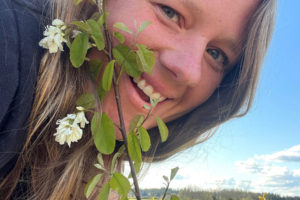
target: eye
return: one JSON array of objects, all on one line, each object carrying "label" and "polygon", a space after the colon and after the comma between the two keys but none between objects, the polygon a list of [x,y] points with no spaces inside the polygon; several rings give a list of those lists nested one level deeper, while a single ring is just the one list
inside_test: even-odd
[{"label": "eye", "polygon": [[228,65],[229,61],[228,62],[228,58],[224,52],[218,49],[210,48],[209,47],[206,51],[215,62],[217,62],[217,65],[222,67],[222,68],[227,65]]},{"label": "eye", "polygon": [[169,7],[164,5],[160,5],[162,10],[166,16],[176,23],[178,23],[180,18],[180,15],[173,9]]}]

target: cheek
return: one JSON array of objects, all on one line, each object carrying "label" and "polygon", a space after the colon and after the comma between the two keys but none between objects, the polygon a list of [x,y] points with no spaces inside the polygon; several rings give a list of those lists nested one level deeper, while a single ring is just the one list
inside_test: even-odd
[{"label": "cheek", "polygon": [[216,89],[220,84],[222,80],[224,75],[220,73],[212,72],[207,72],[203,77],[201,81],[196,87],[192,88],[189,90],[189,94],[187,98],[187,100],[190,99],[190,107],[196,107],[200,105],[206,101],[215,91]]}]

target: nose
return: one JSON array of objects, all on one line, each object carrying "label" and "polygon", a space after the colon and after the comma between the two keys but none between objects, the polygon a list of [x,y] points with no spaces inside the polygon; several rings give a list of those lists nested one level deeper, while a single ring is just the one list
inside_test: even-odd
[{"label": "nose", "polygon": [[202,61],[203,57],[206,47],[207,43],[206,43],[205,39],[198,36],[199,37],[193,38],[191,37],[187,39],[174,42],[174,41],[168,46],[160,51],[159,59],[162,65],[168,70],[171,77],[178,83],[190,86],[195,86],[201,79],[201,75]]}]

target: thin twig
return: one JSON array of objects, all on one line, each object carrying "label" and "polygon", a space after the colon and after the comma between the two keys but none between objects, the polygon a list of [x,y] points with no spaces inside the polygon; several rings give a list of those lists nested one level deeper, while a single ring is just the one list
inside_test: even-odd
[{"label": "thin twig", "polygon": [[[137,177],[133,162],[129,155],[128,150],[128,141],[125,127],[122,109],[121,105],[121,101],[120,96],[119,89],[117,81],[116,73],[114,71],[113,78],[113,86],[115,94],[115,98],[116,100],[119,118],[120,124],[120,131],[121,131],[124,142],[125,147],[127,152],[129,164],[131,169],[131,173],[133,180],[133,181],[135,188],[135,195],[137,199],[137,200],[141,200],[141,198],[138,184]],[[112,54],[112,43],[110,34],[106,27],[106,25],[104,25],[104,29],[105,33],[107,46],[109,54],[108,55],[108,59],[111,60],[113,59]]]},{"label": "thin twig", "polygon": [[[120,123],[120,127],[118,127],[121,131],[124,142],[125,148],[127,152],[129,164],[130,164],[131,172],[135,188],[135,192],[134,192],[137,199],[137,200],[141,200],[141,198],[138,184],[137,177],[133,162],[129,155],[128,150],[128,141],[124,122],[120,96],[116,73],[114,70],[113,77],[113,84],[117,106]],[[106,39],[106,43],[107,51],[105,51],[106,54],[109,60],[109,61],[113,60],[112,51],[112,45],[111,36],[107,28],[106,24],[104,24],[104,30]],[[97,4],[100,12],[100,14],[102,10],[103,15],[105,10],[105,5],[102,0],[97,0]]]},{"label": "thin twig", "polygon": [[169,189],[170,181],[169,181],[166,188],[163,196],[162,199],[163,200],[165,199],[168,189]]}]

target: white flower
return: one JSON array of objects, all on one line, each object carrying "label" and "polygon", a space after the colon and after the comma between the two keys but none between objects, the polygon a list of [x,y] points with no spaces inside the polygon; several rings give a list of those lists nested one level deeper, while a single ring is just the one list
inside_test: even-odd
[{"label": "white flower", "polygon": [[85,109],[82,107],[77,107],[76,106],[77,110],[82,111],[76,114],[75,122],[79,123],[81,128],[84,128],[86,124],[90,124],[89,123],[87,120],[83,111]]},{"label": "white flower", "polygon": [[62,21],[58,19],[55,19],[52,23],[53,26],[47,26],[46,29],[43,34],[45,36],[39,43],[40,46],[49,50],[50,53],[55,53],[59,50],[63,51],[63,46],[61,45],[65,42],[68,42],[64,39],[65,33],[64,35],[63,31],[66,27]]},{"label": "white flower", "polygon": [[52,25],[55,26],[59,27],[60,26],[64,26],[65,25],[63,21],[59,19],[55,19],[52,21]]},{"label": "white flower", "polygon": [[60,145],[67,143],[70,148],[72,142],[76,142],[80,139],[82,138],[82,133],[83,133],[82,129],[78,126],[78,122],[76,120],[77,115],[75,114],[68,114],[67,117],[57,121],[58,126],[57,131],[58,132],[54,133],[55,139],[55,141],[59,142]]},{"label": "white flower", "polygon": [[55,138],[55,141],[59,142],[60,145],[67,143],[70,148],[72,142],[77,142],[80,138],[81,140],[83,132],[81,128],[84,128],[86,124],[90,124],[89,123],[86,118],[84,112],[85,109],[83,107],[79,106],[80,107],[76,107],[76,109],[81,112],[79,112],[75,114],[68,114],[65,118],[57,120],[56,124],[58,125],[57,131],[58,132],[54,133]]},{"label": "white flower", "polygon": [[84,111],[85,110],[84,107],[80,106],[77,106],[76,109],[80,111]]}]

